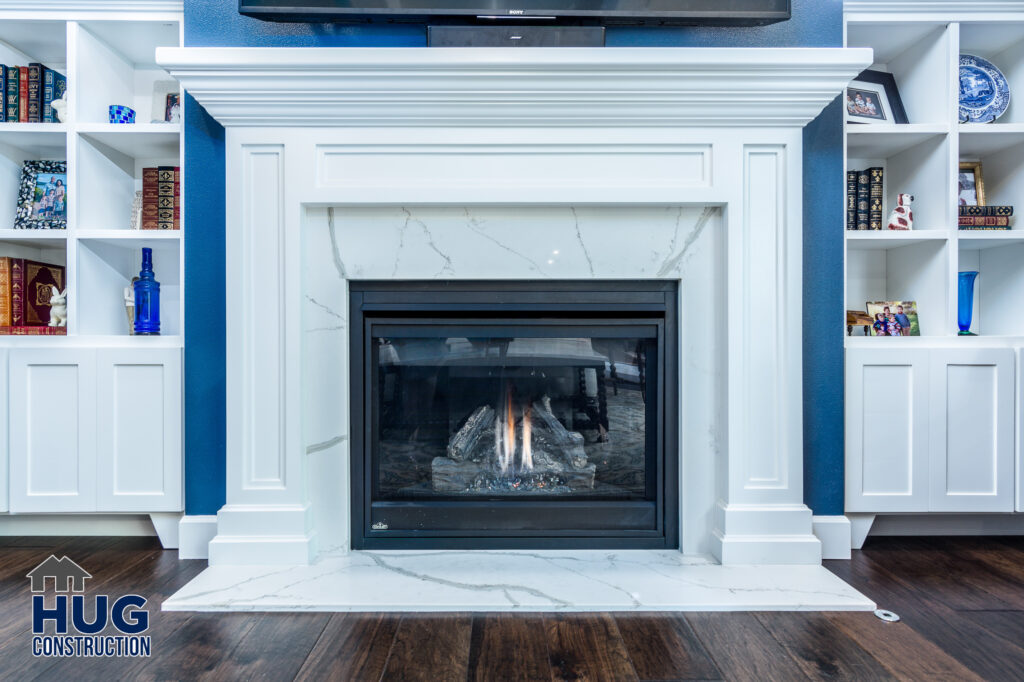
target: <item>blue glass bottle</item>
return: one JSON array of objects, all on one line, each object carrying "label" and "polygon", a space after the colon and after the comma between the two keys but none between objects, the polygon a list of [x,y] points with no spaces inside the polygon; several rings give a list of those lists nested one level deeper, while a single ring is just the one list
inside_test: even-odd
[{"label": "blue glass bottle", "polygon": [[958,273],[958,321],[959,331],[958,335],[976,335],[969,331],[972,321],[974,284],[979,272],[975,271],[963,271]]},{"label": "blue glass bottle", "polygon": [[160,315],[159,308],[160,284],[154,278],[152,255],[152,248],[142,247],[142,265],[138,280],[134,282],[135,310],[134,330],[136,335],[160,335]]}]

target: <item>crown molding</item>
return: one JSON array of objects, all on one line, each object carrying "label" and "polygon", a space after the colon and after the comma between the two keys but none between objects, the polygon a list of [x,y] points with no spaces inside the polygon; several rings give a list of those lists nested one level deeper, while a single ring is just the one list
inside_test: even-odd
[{"label": "crown molding", "polygon": [[1024,13],[1024,0],[844,0],[843,11],[847,14],[895,14],[918,15],[945,15],[951,20],[968,16],[976,20],[985,16]]},{"label": "crown molding", "polygon": [[157,59],[214,118],[226,126],[763,126],[801,127],[814,118],[872,59],[871,49],[815,48],[756,49],[752,48],[537,48],[526,50],[492,48],[158,48]]},{"label": "crown molding", "polygon": [[180,18],[183,13],[183,0],[0,0],[0,16],[11,19],[15,18],[54,19],[74,20],[133,14],[169,16],[174,15]]}]

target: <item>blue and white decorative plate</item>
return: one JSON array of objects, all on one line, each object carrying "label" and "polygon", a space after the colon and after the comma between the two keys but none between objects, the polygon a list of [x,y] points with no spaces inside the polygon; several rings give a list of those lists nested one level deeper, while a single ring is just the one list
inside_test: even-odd
[{"label": "blue and white decorative plate", "polygon": [[961,54],[959,61],[959,119],[961,123],[981,123],[992,122],[1004,113],[1009,105],[1010,93],[1007,81],[999,69],[986,59],[971,55]]}]

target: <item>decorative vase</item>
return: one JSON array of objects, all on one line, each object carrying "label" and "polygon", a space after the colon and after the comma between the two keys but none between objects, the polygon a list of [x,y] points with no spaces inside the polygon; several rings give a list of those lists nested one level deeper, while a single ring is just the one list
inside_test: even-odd
[{"label": "decorative vase", "polygon": [[160,335],[160,315],[159,308],[160,284],[154,278],[152,255],[152,248],[142,247],[142,265],[138,280],[134,282],[135,309],[134,328],[136,335]]},{"label": "decorative vase", "polygon": [[964,271],[959,273],[958,282],[958,321],[959,331],[958,335],[976,335],[969,331],[972,321],[974,284],[979,272],[975,271]]}]

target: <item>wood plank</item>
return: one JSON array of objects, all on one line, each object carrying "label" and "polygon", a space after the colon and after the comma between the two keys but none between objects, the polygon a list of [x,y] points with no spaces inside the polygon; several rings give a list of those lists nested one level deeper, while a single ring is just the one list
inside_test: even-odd
[{"label": "wood plank", "polygon": [[334,614],[300,670],[297,679],[314,681],[323,680],[379,680],[384,670],[401,618],[399,614]]},{"label": "wood plank", "polygon": [[320,613],[268,613],[260,616],[234,649],[224,654],[209,675],[215,679],[276,680],[293,679],[322,633],[330,619],[330,614]]},{"label": "wood plank", "polygon": [[784,648],[811,679],[849,680],[890,680],[895,679],[881,663],[863,649],[821,613],[764,612],[756,615],[757,619]]},{"label": "wood plank", "polygon": [[970,620],[977,625],[984,628],[991,636],[1000,638],[1013,646],[1019,646],[1024,640],[1024,612],[1018,611],[966,611],[959,614],[963,617]]},{"label": "wood plank", "polygon": [[630,661],[628,653],[612,616],[606,613],[584,613],[560,614],[545,614],[544,621],[550,655],[551,677],[555,680],[582,680],[599,681],[637,680],[638,676]]},{"label": "wood plank", "polygon": [[484,681],[496,679],[530,681],[550,678],[549,654],[543,616],[536,614],[495,613],[474,615],[473,621],[467,679]]},{"label": "wood plank", "polygon": [[785,682],[807,679],[800,667],[781,644],[780,645],[751,613],[688,613],[685,617],[710,654],[718,669],[727,680],[773,681],[777,680]]},{"label": "wood plank", "polygon": [[467,677],[471,630],[471,616],[467,614],[409,614],[402,617],[381,679],[434,682],[441,680],[463,680]]},{"label": "wood plank", "polygon": [[644,680],[722,680],[721,674],[687,621],[678,614],[666,613],[616,613],[614,618],[638,677]]},{"label": "wood plank", "polygon": [[870,613],[833,613],[826,615],[833,623],[878,660],[895,676],[904,680],[941,680],[974,681],[983,679],[962,664],[904,622],[886,623]]},{"label": "wood plank", "polygon": [[[115,678],[147,681],[209,679],[228,653],[234,650],[260,619],[260,615],[235,613],[195,614],[162,612],[161,616],[170,616],[153,629],[153,654],[150,659],[138,661],[128,669],[120,667]],[[108,671],[115,669],[108,661]],[[176,622],[176,628],[172,624],[172,620]]]}]

